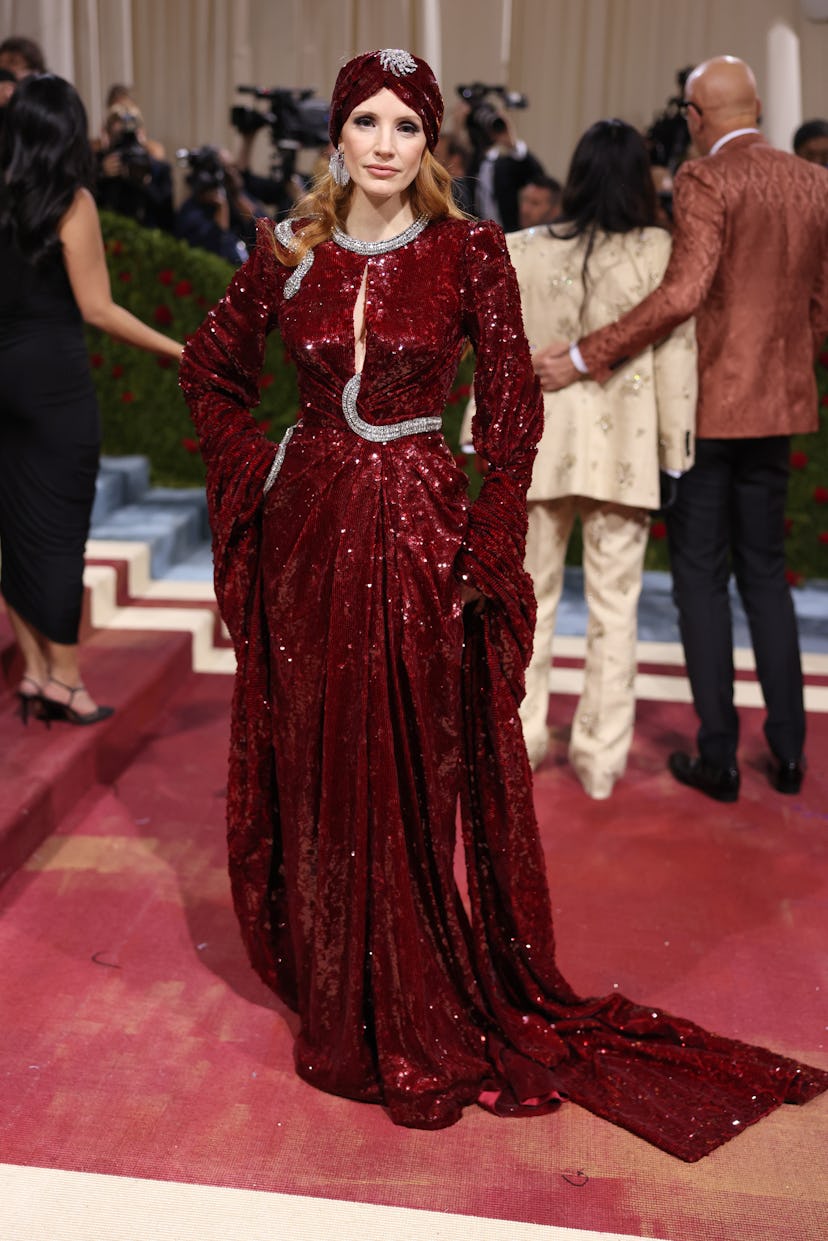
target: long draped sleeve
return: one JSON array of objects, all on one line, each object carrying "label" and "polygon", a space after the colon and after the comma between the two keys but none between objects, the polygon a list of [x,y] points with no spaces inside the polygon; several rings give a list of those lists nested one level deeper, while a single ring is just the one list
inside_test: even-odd
[{"label": "long draped sleeve", "polygon": [[[272,242],[269,222],[260,222],[256,249],[233,278],[225,294],[194,335],[188,339],[181,362],[180,381],[197,432],[207,475],[207,499],[213,535],[217,590],[234,588],[226,573],[226,560],[235,540],[261,506],[263,485],[276,452],[249,412],[259,404],[259,383],[267,336],[276,323],[276,314],[287,269],[278,263]],[[231,628],[238,609],[231,606],[225,619]]]},{"label": "long draped sleeve", "polygon": [[[500,606],[512,630],[520,661],[525,665],[530,655],[534,617],[534,598],[530,580],[523,567],[527,523],[526,500],[536,448],[543,429],[543,406],[539,383],[533,371],[523,325],[518,285],[501,228],[489,220],[472,228],[466,248],[462,292],[465,327],[476,354],[474,392],[477,412],[473,428],[475,450],[490,466],[479,495],[471,508],[467,531],[456,565],[461,576]],[[522,695],[522,671],[515,670],[520,684],[514,687]]]},{"label": "long draped sleeve", "polygon": [[219,608],[233,640],[237,664],[232,713],[227,805],[228,850],[234,903],[250,958],[259,975],[289,1004],[295,1005],[295,959],[287,927],[276,917],[283,885],[280,824],[272,748],[274,706],[270,699],[267,630],[261,585],[261,539],[264,485],[277,449],[260,430],[250,412],[259,402],[259,382],[267,336],[274,326],[288,269],[279,264],[272,242],[270,221],[259,221],[257,248],[232,280],[225,295],[186,344],[179,379],[190,409],[206,466],[208,508],[213,538],[214,578]]}]

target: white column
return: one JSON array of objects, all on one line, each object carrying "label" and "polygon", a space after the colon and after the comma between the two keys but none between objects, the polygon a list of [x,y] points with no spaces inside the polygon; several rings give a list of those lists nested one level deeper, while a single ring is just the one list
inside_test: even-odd
[{"label": "white column", "polygon": [[440,0],[422,0],[422,57],[431,67],[438,81],[441,82],[441,68],[442,48]]},{"label": "white column", "polygon": [[512,12],[512,0],[502,0],[500,59],[500,79],[503,85],[509,86],[510,82],[511,44]]},{"label": "white column", "polygon": [[763,129],[771,144],[788,152],[792,149],[791,141],[794,132],[802,120],[802,94],[799,38],[785,22],[775,22],[769,29],[767,37],[767,66],[765,96],[763,100]]}]

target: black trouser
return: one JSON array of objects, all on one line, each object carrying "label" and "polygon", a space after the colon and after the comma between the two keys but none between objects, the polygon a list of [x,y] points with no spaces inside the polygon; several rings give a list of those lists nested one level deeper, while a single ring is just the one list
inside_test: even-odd
[{"label": "black trouser", "polygon": [[698,439],[695,464],[679,481],[677,501],[666,513],[675,599],[694,705],[700,721],[697,744],[702,758],[720,767],[735,761],[738,741],[738,718],[733,702],[733,642],[728,583],[732,568],[748,619],[758,675],[767,710],[765,734],[773,754],[783,762],[801,758],[805,734],[802,676],[796,619],[785,573],[784,534],[790,443],[787,436],[744,439]]}]

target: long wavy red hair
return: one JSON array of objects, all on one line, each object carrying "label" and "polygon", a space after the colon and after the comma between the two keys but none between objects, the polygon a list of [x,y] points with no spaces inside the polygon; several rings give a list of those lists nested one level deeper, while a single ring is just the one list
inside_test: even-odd
[{"label": "long wavy red hair", "polygon": [[[286,266],[296,266],[308,250],[329,239],[336,227],[344,229],[349,207],[353,193],[353,182],[340,188],[327,170],[314,181],[310,189],[295,205],[290,214],[291,218],[300,218],[304,222],[294,232],[295,249],[287,250],[274,241],[278,259]],[[406,192],[415,217],[424,216],[430,220],[445,218],[469,218],[457,206],[453,198],[451,176],[427,148],[416,176]]]}]

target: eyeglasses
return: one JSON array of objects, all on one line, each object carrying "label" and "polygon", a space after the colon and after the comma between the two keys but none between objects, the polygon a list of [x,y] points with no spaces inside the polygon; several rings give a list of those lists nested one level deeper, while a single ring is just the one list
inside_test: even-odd
[{"label": "eyeglasses", "polygon": [[681,116],[686,117],[688,110],[692,107],[696,112],[699,117],[703,117],[704,113],[701,107],[691,100],[682,99],[678,105],[678,112]]}]

